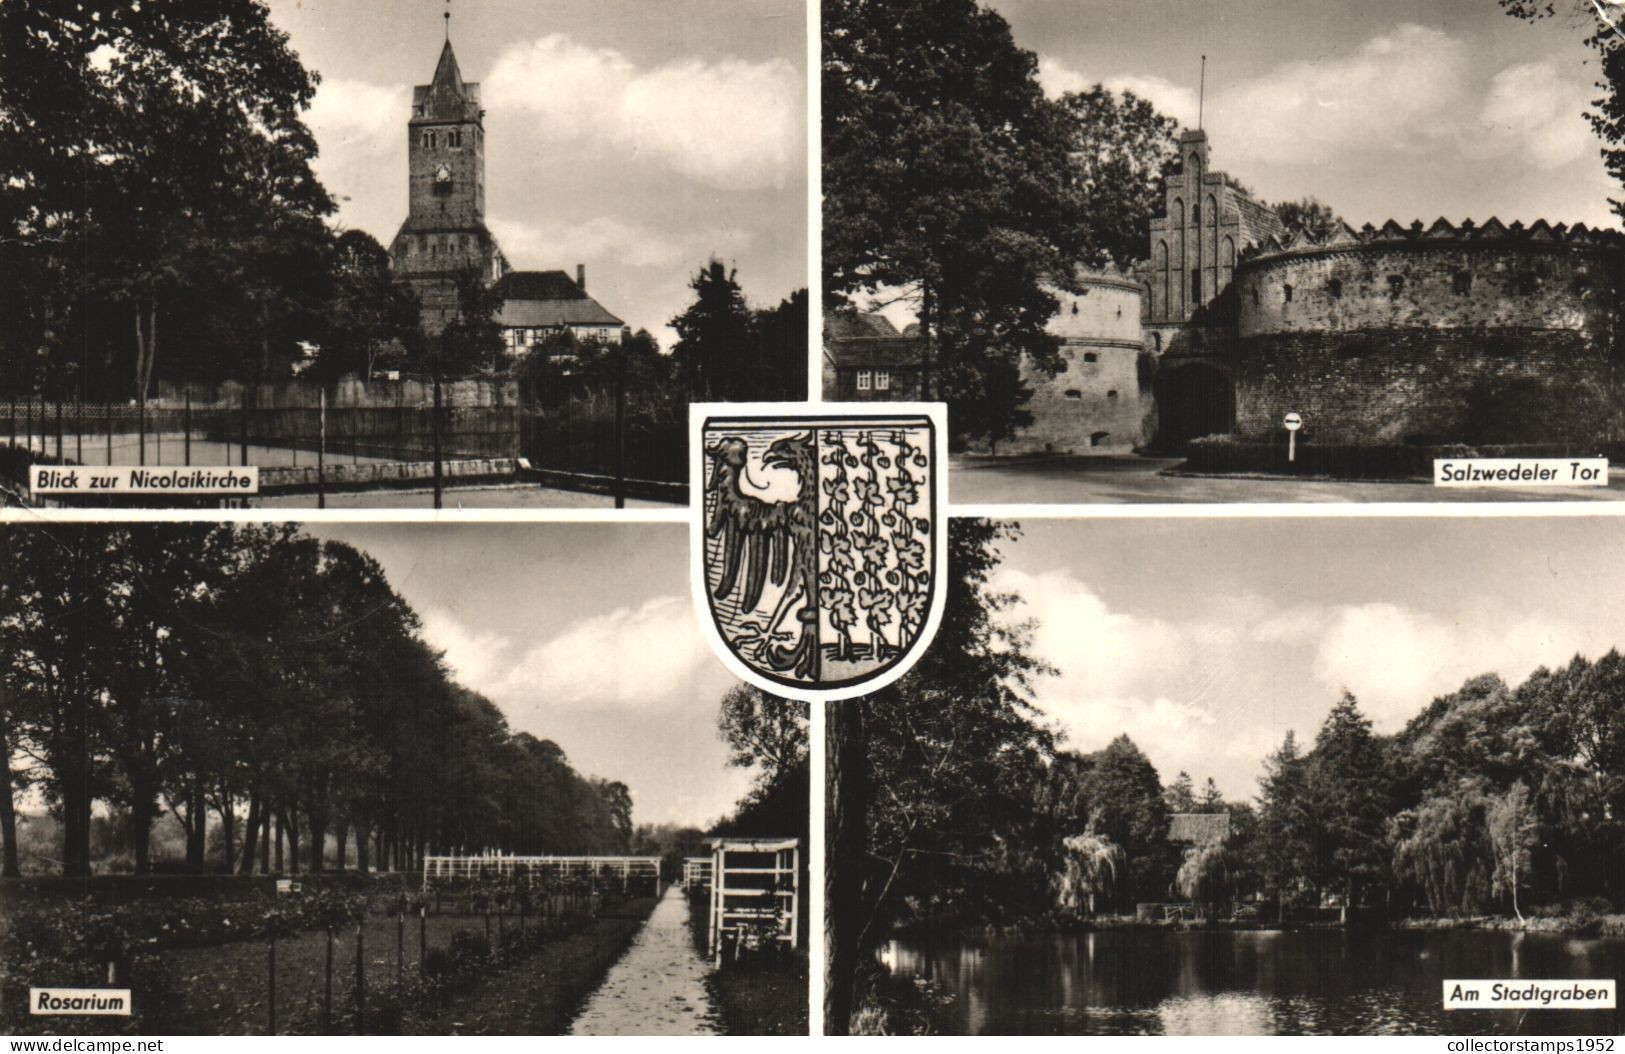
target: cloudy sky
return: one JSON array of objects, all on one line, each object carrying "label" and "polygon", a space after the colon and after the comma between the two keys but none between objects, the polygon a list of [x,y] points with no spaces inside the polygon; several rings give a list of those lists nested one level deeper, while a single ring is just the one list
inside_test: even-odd
[{"label": "cloudy sky", "polygon": [[349,542],[380,560],[393,587],[420,613],[427,641],[442,650],[458,681],[486,695],[503,711],[511,727],[559,743],[578,772],[624,782],[632,789],[636,822],[678,822],[703,826],[727,813],[750,785],[750,771],[726,768],[726,750],[716,731],[717,704],[733,681],[701,637],[688,585],[686,524],[308,524],[312,535]]},{"label": "cloudy sky", "polygon": [[[1098,82],[1139,93],[1190,128],[1196,125],[1201,55],[1208,55],[1205,120],[1214,162],[1272,202],[1316,195],[1353,223],[1490,217],[1613,226],[1606,199],[1621,192],[1604,174],[1596,140],[1581,115],[1596,92],[1597,69],[1582,41],[1592,26],[1568,16],[1533,25],[1505,16],[1496,0],[1201,0],[1086,0],[998,0],[992,5],[1010,21],[1018,43],[1040,54],[1042,82],[1052,94]],[[1619,0],[1600,0],[1602,8],[1619,14]]]},{"label": "cloudy sky", "polygon": [[[613,313],[671,343],[667,322],[689,303],[688,278],[713,254],[736,266],[748,299],[766,307],[806,284],[805,7],[797,0],[455,0],[450,32],[463,77],[481,84],[487,131],[487,221],[513,265],[524,270],[587,268],[589,290]],[[370,232],[387,246],[406,214],[406,129],[412,86],[430,81],[444,38],[441,0],[269,0],[274,18],[306,65],[322,74],[322,85],[307,119],[320,144],[319,175],[341,202],[340,223]]]},{"label": "cloudy sky", "polygon": [[1625,523],[1614,517],[1426,518],[1123,519],[1025,522],[1022,540],[1009,544],[997,584],[1026,598],[1016,617],[1037,619],[1036,651],[1062,672],[1039,683],[1038,704],[1076,749],[1091,752],[1125,731],[1151,758],[1166,784],[1183,768],[1200,784],[1210,775],[1231,799],[1255,797],[1262,760],[1291,728],[1306,746],[1346,687],[1381,734],[1395,732],[1433,699],[1479,673],[1496,672],[1514,686],[1540,665],[1556,666],[1578,653],[1594,659],[1625,640]]}]

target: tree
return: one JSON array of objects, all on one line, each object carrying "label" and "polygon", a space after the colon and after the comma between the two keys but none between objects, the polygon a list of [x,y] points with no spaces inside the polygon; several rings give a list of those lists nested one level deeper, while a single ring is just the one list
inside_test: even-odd
[{"label": "tree", "polygon": [[1195,811],[1203,813],[1215,813],[1224,812],[1224,800],[1214,780],[1210,776],[1205,782],[1201,798],[1196,804]]},{"label": "tree", "polygon": [[502,307],[503,299],[494,286],[487,284],[477,268],[467,268],[456,276],[458,314],[440,333],[436,359],[429,367],[440,378],[455,378],[479,375],[491,376],[505,370],[503,338],[495,317]]},{"label": "tree", "polygon": [[1164,789],[1164,798],[1168,813],[1188,813],[1197,811],[1192,779],[1188,773],[1181,770],[1173,781]]},{"label": "tree", "polygon": [[1539,842],[1538,821],[1531,804],[1528,788],[1521,781],[1491,803],[1487,812],[1489,839],[1494,851],[1495,865],[1492,881],[1495,892],[1509,893],[1514,913],[1521,923],[1523,917],[1518,902],[1518,888],[1526,882],[1530,869],[1531,852]]},{"label": "tree", "polygon": [[936,396],[950,403],[950,427],[958,439],[1003,439],[1017,427],[1026,388],[1013,382],[1023,358],[1051,374],[1059,367],[1058,341],[1045,330],[1059,304],[1050,290],[1055,283],[1071,287],[1075,265],[1087,256],[1071,123],[1062,107],[1046,99],[1036,79],[1036,56],[1016,46],[1004,18],[971,0],[840,0],[823,8],[823,57],[824,287],[837,301],[855,293],[882,294],[915,302],[936,378]]},{"label": "tree", "polygon": [[1110,895],[1126,874],[1126,857],[1121,847],[1091,829],[1083,834],[1068,837],[1063,840],[1064,854],[1064,869],[1057,879],[1057,902],[1060,909],[1076,912],[1084,909],[1091,918],[1095,913],[1097,895]]},{"label": "tree", "polygon": [[1223,841],[1190,846],[1185,852],[1184,859],[1176,875],[1174,885],[1179,894],[1196,905],[1205,914],[1217,913],[1219,906],[1233,897],[1234,886],[1230,863],[1230,853]]},{"label": "tree", "polygon": [[757,335],[756,369],[749,388],[740,393],[742,398],[767,401],[805,401],[808,389],[807,350],[809,315],[809,297],[806,289],[798,289],[775,307],[754,311],[753,327]]},{"label": "tree", "polygon": [[767,695],[755,688],[737,684],[725,694],[720,706],[718,721],[719,733],[730,749],[728,763],[732,766],[758,768],[758,784],[771,784],[795,766],[807,764],[808,755],[808,704]]},{"label": "tree", "polygon": [[[1580,19],[1588,23],[1595,17],[1597,29],[1585,41],[1586,46],[1598,53],[1600,78],[1595,85],[1603,94],[1591,104],[1596,108],[1584,115],[1605,146],[1600,150],[1608,175],[1625,184],[1625,97],[1625,42],[1622,38],[1616,16],[1612,19],[1604,14],[1605,7],[1588,0],[1499,0],[1503,9],[1514,17],[1530,21],[1553,17],[1560,6],[1571,11]],[[1625,218],[1625,201],[1609,199],[1615,214]]]},{"label": "tree", "polygon": [[905,918],[987,917],[1048,906],[1058,844],[1038,844],[1032,804],[1043,781],[1053,738],[1036,720],[1030,701],[1030,680],[1049,671],[1029,654],[1028,629],[998,617],[1018,600],[988,585],[1000,561],[999,542],[1016,535],[1015,526],[957,518],[950,522],[947,594],[937,637],[912,669],[890,687],[831,709],[826,726],[831,773],[827,782],[829,857],[827,867],[826,942],[831,996],[826,1003],[826,1027],[845,1031],[859,965],[896,922]]},{"label": "tree", "polygon": [[316,368],[324,379],[333,379],[352,373],[370,382],[376,370],[394,361],[420,343],[418,298],[410,286],[393,278],[387,250],[365,231],[347,229],[333,239],[334,267],[333,297],[327,309]]},{"label": "tree", "polygon": [[746,304],[735,270],[727,268],[720,260],[712,259],[697,273],[689,285],[695,294],[694,302],[670,323],[679,335],[672,353],[679,378],[694,399],[738,400],[748,391],[755,364],[751,361],[758,344],[753,338],[753,317]]},{"label": "tree", "polygon": [[1283,202],[1270,206],[1289,233],[1301,232],[1313,240],[1322,241],[1344,227],[1344,222],[1331,208],[1311,196],[1299,200]]},{"label": "tree", "polygon": [[[30,276],[11,316],[25,342],[44,335],[107,339],[107,365],[120,345],[131,368],[131,393],[143,400],[155,375],[160,343],[171,328],[199,330],[201,317],[258,300],[260,322],[318,270],[289,263],[325,235],[320,221],[334,205],[310,171],[316,143],[299,118],[315,94],[316,78],[304,69],[258,0],[188,1],[141,5],[91,0],[78,5],[7,5],[0,12],[0,49],[7,57],[7,75],[0,83],[0,221],[6,269]],[[228,266],[235,269],[230,287],[237,303],[185,295],[211,282]],[[119,340],[96,329],[96,314],[109,305],[120,305]]]},{"label": "tree", "polygon": [[1177,121],[1157,112],[1149,102],[1126,90],[1119,95],[1098,84],[1086,91],[1066,94],[1058,101],[1065,113],[1071,144],[1071,158],[1080,193],[1079,240],[1088,247],[1087,262],[1098,265],[1109,263],[1124,265],[1148,258],[1146,235],[1150,220],[1162,212],[1163,181],[1179,160]]},{"label": "tree", "polygon": [[1136,895],[1158,888],[1157,874],[1167,876],[1162,869],[1172,858],[1167,840],[1168,813],[1155,767],[1125,733],[1091,756],[1092,765],[1087,784],[1100,832],[1124,849],[1130,870],[1129,895]]},{"label": "tree", "polygon": [[1258,859],[1265,888],[1276,893],[1279,914],[1283,910],[1286,897],[1308,873],[1307,862],[1311,844],[1313,820],[1307,782],[1307,765],[1299,751],[1294,733],[1289,729],[1280,747],[1264,760],[1265,775],[1260,779],[1260,810],[1258,826]]},{"label": "tree", "polygon": [[1383,751],[1352,694],[1345,692],[1319,730],[1305,773],[1309,815],[1313,817],[1310,872],[1317,886],[1334,885],[1340,887],[1349,906],[1354,906],[1362,888],[1378,881],[1385,871],[1382,843],[1384,821],[1389,812],[1385,783],[1386,769]]}]

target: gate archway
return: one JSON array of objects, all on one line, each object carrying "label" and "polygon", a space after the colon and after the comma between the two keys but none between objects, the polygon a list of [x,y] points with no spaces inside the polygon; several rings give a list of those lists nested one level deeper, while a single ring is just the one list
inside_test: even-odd
[{"label": "gate archway", "polygon": [[1190,363],[1175,367],[1159,376],[1155,388],[1158,411],[1158,445],[1169,450],[1181,450],[1190,440],[1201,436],[1233,432],[1236,419],[1236,400],[1234,383],[1222,370],[1204,363]]}]

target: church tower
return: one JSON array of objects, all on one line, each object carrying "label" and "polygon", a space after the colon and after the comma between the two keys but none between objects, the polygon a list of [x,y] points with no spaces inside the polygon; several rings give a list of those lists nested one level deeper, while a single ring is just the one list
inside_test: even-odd
[{"label": "church tower", "polygon": [[415,288],[421,300],[424,331],[435,336],[458,315],[457,281],[471,272],[490,285],[509,268],[485,223],[484,134],[479,84],[464,82],[448,36],[430,84],[416,86],[408,126],[408,216],[389,247],[393,270]]}]

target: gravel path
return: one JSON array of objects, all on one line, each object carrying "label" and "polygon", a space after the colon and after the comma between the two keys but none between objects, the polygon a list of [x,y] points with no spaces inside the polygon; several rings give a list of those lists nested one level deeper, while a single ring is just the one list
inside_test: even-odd
[{"label": "gravel path", "polygon": [[573,1035],[718,1035],[714,1012],[704,981],[708,968],[694,951],[688,925],[689,906],[680,889],[674,884],[666,893],[621,959],[613,966],[600,987],[590,997],[571,1028]]}]

